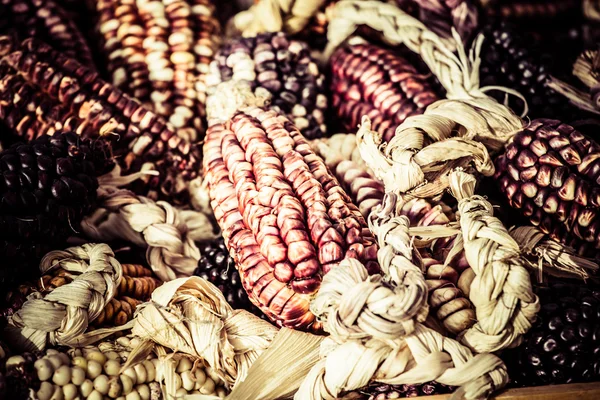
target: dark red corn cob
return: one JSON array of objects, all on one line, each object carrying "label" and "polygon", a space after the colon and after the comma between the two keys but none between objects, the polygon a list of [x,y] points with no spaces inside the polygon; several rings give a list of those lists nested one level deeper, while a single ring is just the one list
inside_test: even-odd
[{"label": "dark red corn cob", "polygon": [[539,119],[533,121],[522,131],[515,136],[507,147],[505,153],[496,160],[497,171],[495,175],[501,190],[507,197],[511,206],[520,210],[536,226],[556,240],[573,247],[581,254],[596,255],[600,244],[600,219],[598,219],[598,209],[600,205],[600,145],[587,138],[572,127],[555,120]]},{"label": "dark red corn cob", "polygon": [[172,126],[128,96],[102,80],[93,72],[36,40],[29,39],[18,45],[0,60],[0,118],[21,137],[29,139],[52,133],[65,127],[85,137],[103,136],[114,140],[114,152],[126,172],[139,171],[145,163],[150,163],[161,175],[152,179],[144,190],[155,196],[154,190],[174,201],[186,201],[186,182],[198,176],[201,155],[198,147],[176,133]]},{"label": "dark red corn cob", "polygon": [[371,120],[373,129],[382,134],[385,141],[389,141],[395,134],[395,129],[409,116],[422,114],[427,106],[439,99],[425,76],[418,73],[414,66],[396,52],[369,44],[358,44],[339,48],[332,56],[331,61],[333,108],[344,130],[351,132],[356,131],[363,115],[367,115]]},{"label": "dark red corn cob", "polygon": [[525,19],[540,20],[560,17],[564,17],[565,13],[581,11],[582,4],[582,0],[491,0],[486,1],[482,1],[484,13],[490,16],[500,17],[506,19]]},{"label": "dark red corn cob", "polygon": [[33,37],[45,42],[68,57],[74,58],[93,70],[94,66],[91,52],[84,37],[65,10],[53,0],[1,0],[0,5],[0,34],[16,34],[20,40]]},{"label": "dark red corn cob", "polygon": [[322,276],[346,257],[357,258],[363,261],[371,274],[379,271],[376,259],[376,244],[362,216],[319,157],[315,155],[298,129],[286,118],[273,111],[252,107],[236,114],[229,122],[215,124],[209,128],[204,148],[204,172],[209,184],[211,204],[223,233],[226,244],[235,261],[246,291],[266,315],[279,325],[293,328],[320,329],[309,309],[310,299],[320,286]]}]

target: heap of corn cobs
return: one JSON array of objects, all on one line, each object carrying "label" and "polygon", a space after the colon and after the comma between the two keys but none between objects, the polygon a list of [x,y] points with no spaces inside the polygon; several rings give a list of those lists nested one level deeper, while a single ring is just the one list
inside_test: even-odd
[{"label": "heap of corn cobs", "polygon": [[[327,31],[338,5],[352,0],[220,2],[213,0],[0,0],[0,399],[165,399],[197,395],[226,398],[234,386],[207,359],[143,340],[131,332],[139,313],[148,302],[162,302],[160,267],[181,265],[216,291],[234,309],[243,309],[273,325],[323,335],[324,323],[311,305],[329,272],[347,258],[362,261],[374,281],[388,270],[380,265],[390,254],[378,252],[381,241],[370,229],[388,190],[357,145],[357,131],[367,115],[384,151],[389,141],[412,151],[432,143],[396,132],[406,120],[420,130],[414,119],[452,95],[442,69],[431,68],[432,51],[387,40],[384,35],[413,28],[375,14],[384,32],[362,27],[331,52],[323,51],[339,32]],[[600,5],[584,0],[396,0],[385,7],[398,8],[447,41],[457,34],[468,51],[484,35],[477,61],[481,90],[523,117],[524,124],[493,157],[494,174],[475,189],[490,200],[505,227],[533,227],[558,248],[594,263],[600,261],[600,109],[597,86],[585,87],[573,74],[573,62],[586,49],[597,50],[600,28]],[[585,280],[532,267],[530,276],[541,305],[535,324],[514,347],[498,353],[508,368],[509,388],[600,381],[600,291],[597,269],[585,274]],[[427,286],[428,326],[458,341],[479,319],[470,288],[474,274],[460,236],[431,239],[411,238]],[[447,194],[433,198],[407,198],[394,212],[407,218],[415,231],[455,226],[460,217],[457,200]],[[382,400],[450,393],[458,388],[418,377],[411,382],[373,382],[344,394],[344,398]],[[557,80],[572,87],[571,92],[596,103],[596,108],[583,107],[555,85]],[[421,152],[409,158],[391,153],[399,170],[428,157]],[[587,73],[600,82],[600,60],[594,59]],[[254,99],[238,105],[241,88]],[[535,251],[535,265],[543,264],[544,250]],[[210,98],[226,99],[211,108]],[[101,247],[95,237],[111,238]],[[241,31],[236,16],[245,15]],[[34,319],[42,310],[48,318]]]}]

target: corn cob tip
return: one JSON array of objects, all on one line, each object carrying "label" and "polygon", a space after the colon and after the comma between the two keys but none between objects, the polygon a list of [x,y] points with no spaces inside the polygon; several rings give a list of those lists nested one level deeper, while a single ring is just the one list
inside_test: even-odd
[{"label": "corn cob tip", "polygon": [[209,126],[217,122],[215,121],[227,121],[231,119],[237,111],[243,108],[252,106],[257,107],[263,107],[268,105],[270,100],[268,93],[260,94],[255,94],[252,89],[250,83],[246,81],[226,81],[218,84],[213,94],[207,98],[207,115],[209,122]]}]

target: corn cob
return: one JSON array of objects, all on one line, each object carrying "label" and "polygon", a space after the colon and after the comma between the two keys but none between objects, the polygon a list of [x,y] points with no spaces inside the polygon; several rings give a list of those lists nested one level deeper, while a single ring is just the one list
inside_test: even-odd
[{"label": "corn cob", "polygon": [[45,136],[27,144],[16,144],[0,153],[0,170],[2,177],[0,188],[2,203],[0,210],[0,218],[2,229],[0,235],[0,250],[6,263],[0,270],[0,286],[8,285],[38,276],[37,264],[45,252],[55,246],[62,246],[83,218],[95,206],[98,184],[97,177],[106,171],[112,164],[110,149],[105,142],[99,141],[83,140],[73,133],[56,133],[52,136]]},{"label": "corn cob", "polygon": [[[312,141],[311,145],[316,154],[320,156],[333,174],[358,207],[366,221],[375,206],[379,205],[384,195],[384,188],[382,183],[376,179],[364,164],[361,159],[356,148],[356,137],[352,134],[337,134],[330,138],[320,140]],[[352,155],[358,156],[356,161],[355,162]]]},{"label": "corn cob", "polygon": [[[505,21],[487,24],[483,31],[486,38],[483,44],[480,70],[482,86],[489,85],[501,85],[518,91],[526,99],[530,118],[545,118],[551,116],[567,121],[575,120],[581,115],[565,98],[547,85],[551,73],[562,77],[573,64],[569,60],[574,60],[579,51],[580,41],[565,38],[553,40],[548,51],[544,51],[541,44],[531,44],[533,37],[521,29]],[[524,105],[521,100],[510,100],[509,105],[516,110],[522,110]],[[502,102],[504,101],[504,93],[489,92],[493,97]]]},{"label": "corn cob", "polygon": [[172,200],[186,201],[186,182],[198,176],[200,155],[199,148],[183,137],[179,137],[171,126],[155,114],[145,109],[136,101],[98,78],[97,74],[37,41],[28,38],[0,60],[0,118],[20,136],[30,139],[51,133],[65,126],[85,137],[107,136],[120,139],[115,141],[113,148],[126,171],[138,171],[148,162],[160,172],[160,177],[148,181],[149,191],[159,190],[159,195],[170,196]]},{"label": "corn cob", "polygon": [[204,148],[204,170],[209,186],[215,216],[221,226],[226,244],[234,258],[245,289],[262,311],[280,326],[319,329],[309,309],[310,295],[319,289],[322,275],[345,258],[356,258],[364,260],[371,274],[379,271],[375,258],[376,246],[362,216],[327,169],[322,160],[311,151],[309,145],[294,125],[286,118],[271,110],[250,107],[242,112],[238,112],[227,123],[216,123],[209,128]]},{"label": "corn cob", "polygon": [[244,80],[250,82],[252,89],[261,95],[268,95],[275,110],[288,116],[295,124],[304,136],[310,139],[321,137],[326,133],[325,116],[327,109],[327,97],[325,96],[324,77],[311,56],[307,43],[291,39],[281,32],[277,33],[264,33],[252,38],[245,38],[233,40],[227,43],[220,49],[211,65],[210,86],[216,86],[221,82],[230,80],[237,81]]},{"label": "corn cob", "polygon": [[427,106],[439,99],[424,75],[419,74],[415,68],[405,59],[393,51],[369,44],[358,44],[340,48],[332,55],[331,62],[333,107],[344,131],[354,132],[364,115],[368,115],[372,122],[373,129],[383,135],[383,140],[388,141],[394,136],[396,127],[402,123],[407,117],[423,113]]},{"label": "corn cob", "polygon": [[[439,239],[432,244],[431,249],[435,256],[426,249],[421,249],[429,293],[429,305],[436,315],[440,323],[451,333],[456,335],[472,326],[475,320],[475,314],[473,306],[467,297],[471,274],[462,274],[469,267],[464,256],[458,257],[447,266],[437,260],[446,260],[453,243],[453,239]],[[313,147],[318,147],[327,165],[358,206],[366,219],[376,205],[380,205],[384,194],[383,184],[376,180],[367,168],[347,159],[343,159],[338,155],[347,153],[347,149],[334,148],[327,146],[324,140],[313,142]],[[422,199],[414,199],[403,204],[400,213],[409,219],[411,226],[448,225],[453,217],[451,211],[443,202],[435,206],[431,203]]]},{"label": "corn cob", "polygon": [[545,287],[537,287],[536,292],[540,297],[541,309],[538,315],[539,322],[527,333],[525,342],[517,348],[506,351],[502,356],[511,372],[511,379],[516,387],[528,386],[547,385],[596,381],[600,378],[600,363],[597,356],[600,351],[600,324],[597,319],[600,305],[600,294],[597,289],[583,285],[553,283]]},{"label": "corn cob", "polygon": [[418,19],[426,23],[431,30],[443,37],[450,37],[452,28],[456,29],[463,41],[468,42],[479,23],[479,14],[477,6],[473,0],[440,0],[436,1],[424,0],[396,0],[396,2],[401,9],[412,15],[416,15]]},{"label": "corn cob", "polygon": [[33,392],[31,397],[41,400],[60,399],[91,399],[116,398],[160,400],[170,395],[162,392],[161,388],[172,367],[176,391],[166,398],[178,398],[193,394],[213,395],[223,399],[227,393],[222,382],[210,368],[195,364],[188,358],[178,355],[168,359],[151,354],[144,360],[127,368],[121,373],[131,351],[139,342],[137,338],[122,337],[113,342],[103,342],[98,345],[64,351],[50,349],[43,353],[28,353],[8,358],[4,363],[7,372],[8,394],[10,399],[28,398],[28,391]]},{"label": "corn cob", "polygon": [[0,24],[0,34],[16,34],[21,40],[30,37],[34,37],[45,42],[68,57],[76,59],[89,68],[94,69],[92,55],[83,35],[69,17],[68,13],[58,4],[51,0],[4,0],[0,5],[0,13],[2,17]]},{"label": "corn cob", "polygon": [[398,385],[374,384],[360,391],[367,394],[364,397],[365,400],[381,400],[427,396],[440,395],[453,392],[455,388],[435,382],[427,382],[427,383],[411,385]]},{"label": "corn cob", "polygon": [[597,161],[600,153],[600,146],[587,138],[570,126],[555,120],[539,119],[533,121],[522,131],[518,133],[507,147],[505,153],[497,158],[496,163],[497,170],[495,177],[503,193],[508,199],[511,206],[518,209],[536,226],[555,240],[573,247],[580,254],[595,254],[600,246],[598,235],[600,231],[600,220],[597,220],[598,207],[600,207],[600,189],[597,181],[600,175],[600,161]]},{"label": "corn cob", "polygon": [[214,16],[215,8],[211,0],[178,0],[174,1],[128,0],[101,0],[94,3],[98,34],[101,44],[101,51],[113,84],[129,95],[141,101],[144,106],[166,119],[178,130],[178,134],[196,140],[204,130],[206,91],[205,77],[208,72],[210,61],[220,42],[220,24]]},{"label": "corn cob", "polygon": [[212,283],[221,291],[227,302],[234,309],[244,309],[251,312],[257,316],[265,318],[264,314],[250,301],[243,287],[240,275],[235,266],[235,262],[229,254],[226,246],[222,238],[212,241],[207,241],[200,246],[201,256],[194,274]]},{"label": "corn cob", "polygon": [[532,19],[537,20],[554,18],[558,17],[565,18],[565,13],[581,11],[582,0],[508,0],[481,0],[484,12],[489,16],[497,16],[506,19]]}]

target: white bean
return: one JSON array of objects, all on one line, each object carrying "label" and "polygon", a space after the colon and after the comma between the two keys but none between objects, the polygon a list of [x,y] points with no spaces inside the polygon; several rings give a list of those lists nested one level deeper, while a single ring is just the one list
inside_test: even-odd
[{"label": "white bean", "polygon": [[190,391],[194,389],[195,385],[194,375],[189,370],[181,373],[182,386],[186,391]]},{"label": "white bean", "polygon": [[119,379],[117,377],[113,377],[109,380],[108,387],[108,396],[113,399],[119,397],[122,393],[122,386],[120,383]]},{"label": "white bean", "polygon": [[67,385],[71,380],[71,369],[68,365],[63,365],[57,369],[53,375],[53,381],[56,385],[63,386]]},{"label": "white bean", "polygon": [[200,387],[200,392],[203,394],[207,395],[212,394],[215,390],[215,384],[213,380],[209,377],[201,388]]},{"label": "white bean", "polygon": [[182,373],[182,372],[191,370],[193,365],[191,361],[186,357],[182,357],[177,366],[176,371],[178,373]]},{"label": "white bean", "polygon": [[133,389],[134,382],[132,380],[129,376],[122,374],[118,376],[120,380],[123,388],[122,393],[125,395],[129,394]]},{"label": "white bean", "polygon": [[52,397],[51,396],[50,400],[64,400],[64,396],[62,388],[59,386],[54,386],[54,391]]},{"label": "white bean", "polygon": [[136,373],[138,383],[143,383],[147,382],[147,379],[148,375],[145,368],[142,364],[138,364],[133,367]]},{"label": "white bean", "polygon": [[114,360],[108,360],[104,365],[104,372],[109,376],[117,376],[119,373],[121,366],[121,364],[117,361],[113,359]]},{"label": "white bean", "polygon": [[126,396],[126,400],[142,400],[142,399],[138,393],[138,392],[134,390]]},{"label": "white bean", "polygon": [[70,383],[62,387],[63,392],[65,400],[73,400],[77,397],[78,393],[78,388],[72,383]]},{"label": "white bean", "polygon": [[71,371],[71,382],[77,386],[81,386],[84,381],[85,381],[86,377],[86,371],[79,367],[73,367]]},{"label": "white bean", "polygon": [[207,378],[204,370],[200,368],[198,368],[195,372],[195,377],[196,383],[195,388],[198,390],[203,386]]},{"label": "white bean", "polygon": [[88,398],[94,389],[94,386],[92,381],[88,379],[86,379],[82,384],[80,388],[81,394],[84,398]]},{"label": "white bean", "polygon": [[145,384],[142,384],[137,386],[135,391],[137,392],[142,400],[149,400],[150,398],[150,390],[149,386]]},{"label": "white bean", "polygon": [[103,395],[106,395],[108,392],[108,386],[109,380],[107,376],[105,375],[100,375],[95,378],[94,383],[94,389]]},{"label": "white bean", "polygon": [[46,381],[53,377],[54,371],[53,365],[45,358],[42,358],[35,361],[34,366],[37,372],[38,378],[41,381]]},{"label": "white bean", "polygon": [[55,354],[55,355],[48,356],[46,357],[49,362],[51,363],[55,371],[64,364],[62,358]]},{"label": "white bean", "polygon": [[135,371],[131,366],[124,371],[123,370],[122,374],[128,376],[132,381],[133,385],[136,385],[138,381],[137,379],[137,375]]},{"label": "white bean", "polygon": [[54,392],[54,385],[53,385],[49,382],[42,382],[40,386],[40,388],[37,392],[37,398],[40,400],[49,400],[52,396]]},{"label": "white bean", "polygon": [[87,398],[87,400],[104,400],[104,398],[102,394],[95,390],[91,392],[91,393]]},{"label": "white bean", "polygon": [[98,362],[93,360],[89,360],[87,366],[87,377],[93,380],[101,374],[103,369],[101,364]]},{"label": "white bean", "polygon": [[78,356],[79,357],[74,357],[71,362],[73,366],[76,366],[82,368],[83,370],[87,370],[87,368],[88,362],[86,358]]},{"label": "white bean", "polygon": [[88,353],[86,357],[88,361],[92,360],[97,362],[102,365],[107,361],[107,357],[102,353],[99,351],[93,351],[89,353]]},{"label": "white bean", "polygon": [[154,363],[153,363],[149,360],[144,360],[142,364],[143,364],[145,369],[146,369],[147,375],[147,382],[151,382],[155,381],[156,375],[156,371]]}]

